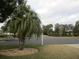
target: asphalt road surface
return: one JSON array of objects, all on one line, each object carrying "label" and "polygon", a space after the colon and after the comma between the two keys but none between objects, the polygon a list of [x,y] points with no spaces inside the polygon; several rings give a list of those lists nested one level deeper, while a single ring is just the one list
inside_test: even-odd
[{"label": "asphalt road surface", "polygon": [[[44,45],[53,44],[79,44],[79,37],[55,37],[45,36],[44,35],[43,40]],[[18,43],[18,40],[11,40],[9,41],[0,41],[0,45],[18,45],[19,41]],[[41,44],[42,40],[41,42],[41,38],[40,37],[37,41],[36,38],[32,38],[31,40],[27,40],[26,38],[25,43],[26,44]]]}]

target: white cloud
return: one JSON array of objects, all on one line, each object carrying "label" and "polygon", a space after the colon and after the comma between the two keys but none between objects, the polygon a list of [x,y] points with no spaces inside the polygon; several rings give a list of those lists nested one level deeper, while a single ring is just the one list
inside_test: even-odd
[{"label": "white cloud", "polygon": [[[74,24],[78,19],[79,21],[79,0],[29,0],[27,1],[30,6],[31,4],[31,8],[37,12],[38,13],[43,24],[51,24],[49,23],[53,24],[57,23],[68,24]],[[0,24],[0,28],[2,25],[4,24]]]},{"label": "white cloud", "polygon": [[79,18],[79,0],[28,0],[28,4],[32,6],[31,7],[40,15],[41,21],[44,23],[42,24],[47,24],[51,23],[54,24],[58,22],[58,23],[62,23],[65,24],[63,23],[67,24],[65,23],[70,24],[74,24],[76,20],[77,21]]}]

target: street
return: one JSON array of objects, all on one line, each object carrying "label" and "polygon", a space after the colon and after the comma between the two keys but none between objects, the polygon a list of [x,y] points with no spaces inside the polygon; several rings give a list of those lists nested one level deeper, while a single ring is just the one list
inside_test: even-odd
[{"label": "street", "polygon": [[[45,45],[52,44],[79,44],[79,37],[56,37],[44,36],[43,41],[44,46]],[[40,37],[38,40],[36,38],[32,38],[31,40],[26,39],[25,42],[25,44],[41,44],[42,41]],[[18,43],[18,40],[12,40],[10,41],[0,41],[0,45],[18,45],[19,41]]]}]

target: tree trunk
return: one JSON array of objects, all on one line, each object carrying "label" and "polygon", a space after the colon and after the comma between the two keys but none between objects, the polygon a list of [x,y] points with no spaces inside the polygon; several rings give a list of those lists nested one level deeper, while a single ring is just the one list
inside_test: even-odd
[{"label": "tree trunk", "polygon": [[23,50],[24,49],[25,39],[24,38],[20,38],[19,41],[19,50]]}]

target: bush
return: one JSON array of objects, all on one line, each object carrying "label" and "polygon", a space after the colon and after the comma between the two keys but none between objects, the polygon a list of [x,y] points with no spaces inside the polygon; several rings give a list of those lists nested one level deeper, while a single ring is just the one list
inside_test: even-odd
[{"label": "bush", "polygon": [[8,35],[0,35],[0,38],[4,38],[9,36]]}]

